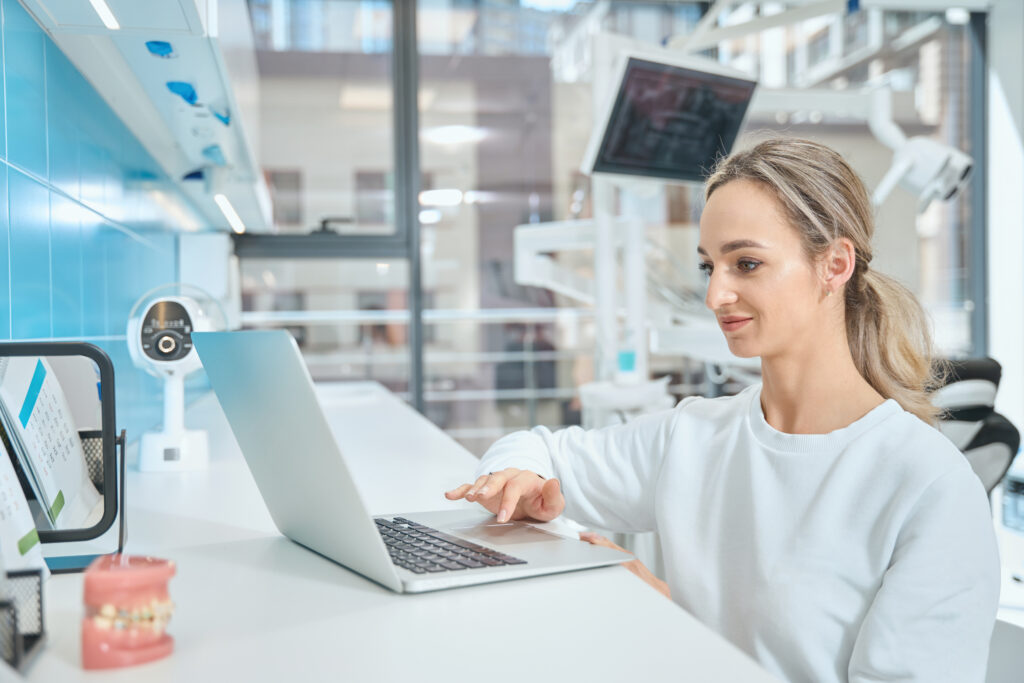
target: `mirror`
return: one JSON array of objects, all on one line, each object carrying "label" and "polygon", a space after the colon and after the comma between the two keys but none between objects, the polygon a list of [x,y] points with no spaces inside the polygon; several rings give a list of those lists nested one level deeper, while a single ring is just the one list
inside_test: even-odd
[{"label": "mirror", "polygon": [[[0,343],[0,440],[25,498],[43,554],[52,572],[82,569],[95,555],[120,551],[124,543],[123,496],[123,441],[116,433],[114,412],[114,381],[112,364],[104,352],[91,344],[62,342]],[[35,537],[22,534],[20,552],[25,552]],[[122,445],[121,463],[117,462],[116,445]],[[0,504],[6,493],[0,489]]]}]

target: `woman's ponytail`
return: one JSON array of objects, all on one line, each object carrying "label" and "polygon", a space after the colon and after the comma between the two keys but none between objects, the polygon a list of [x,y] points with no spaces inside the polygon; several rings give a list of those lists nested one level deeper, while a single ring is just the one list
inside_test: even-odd
[{"label": "woman's ponytail", "polygon": [[928,392],[935,386],[936,374],[942,368],[934,363],[931,337],[925,313],[912,293],[895,279],[874,270],[865,269],[854,274],[846,289],[846,318],[847,336],[854,362],[861,374],[879,394],[894,399],[905,409],[931,425],[937,419],[940,412],[931,402]]}]

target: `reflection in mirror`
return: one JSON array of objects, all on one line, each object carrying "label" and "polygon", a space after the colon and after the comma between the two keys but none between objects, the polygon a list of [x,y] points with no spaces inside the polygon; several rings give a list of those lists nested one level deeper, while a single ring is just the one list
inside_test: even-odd
[{"label": "reflection in mirror", "polygon": [[104,456],[102,425],[100,369],[92,359],[77,355],[48,356],[0,356],[0,435],[30,509],[38,532],[95,528],[105,516]]}]

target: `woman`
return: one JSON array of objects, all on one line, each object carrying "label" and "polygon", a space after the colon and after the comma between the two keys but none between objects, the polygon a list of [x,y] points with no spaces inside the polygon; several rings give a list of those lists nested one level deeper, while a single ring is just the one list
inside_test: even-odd
[{"label": "woman", "polygon": [[671,598],[784,679],[795,681],[983,681],[999,591],[999,563],[986,495],[962,454],[931,425],[937,414],[925,391],[932,381],[930,337],[923,312],[909,290],[871,268],[872,209],[862,182],[838,153],[808,140],[770,140],[724,159],[707,181],[698,252],[708,280],[706,304],[715,314],[734,355],[762,359],[762,382],[728,398],[687,398],[673,410],[599,430],[537,428],[499,439],[482,458],[479,478],[445,494],[481,503],[501,520],[525,518],[547,521],[562,513],[585,524],[621,531],[659,530]]}]

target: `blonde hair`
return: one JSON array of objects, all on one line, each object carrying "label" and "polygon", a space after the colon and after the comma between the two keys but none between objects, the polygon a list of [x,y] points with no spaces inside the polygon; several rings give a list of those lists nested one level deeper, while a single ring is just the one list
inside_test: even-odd
[{"label": "blonde hair", "polygon": [[812,262],[823,256],[837,239],[846,238],[854,244],[856,257],[854,272],[845,286],[845,313],[847,337],[855,365],[866,381],[883,397],[895,399],[904,409],[932,425],[941,411],[932,404],[927,393],[941,382],[947,366],[934,358],[932,340],[926,315],[913,294],[896,280],[868,267],[873,255],[871,241],[874,230],[872,206],[863,182],[838,153],[823,145],[804,139],[774,138],[720,160],[705,184],[705,199],[729,181],[742,179],[757,182],[773,194],[800,235],[806,253]]}]

